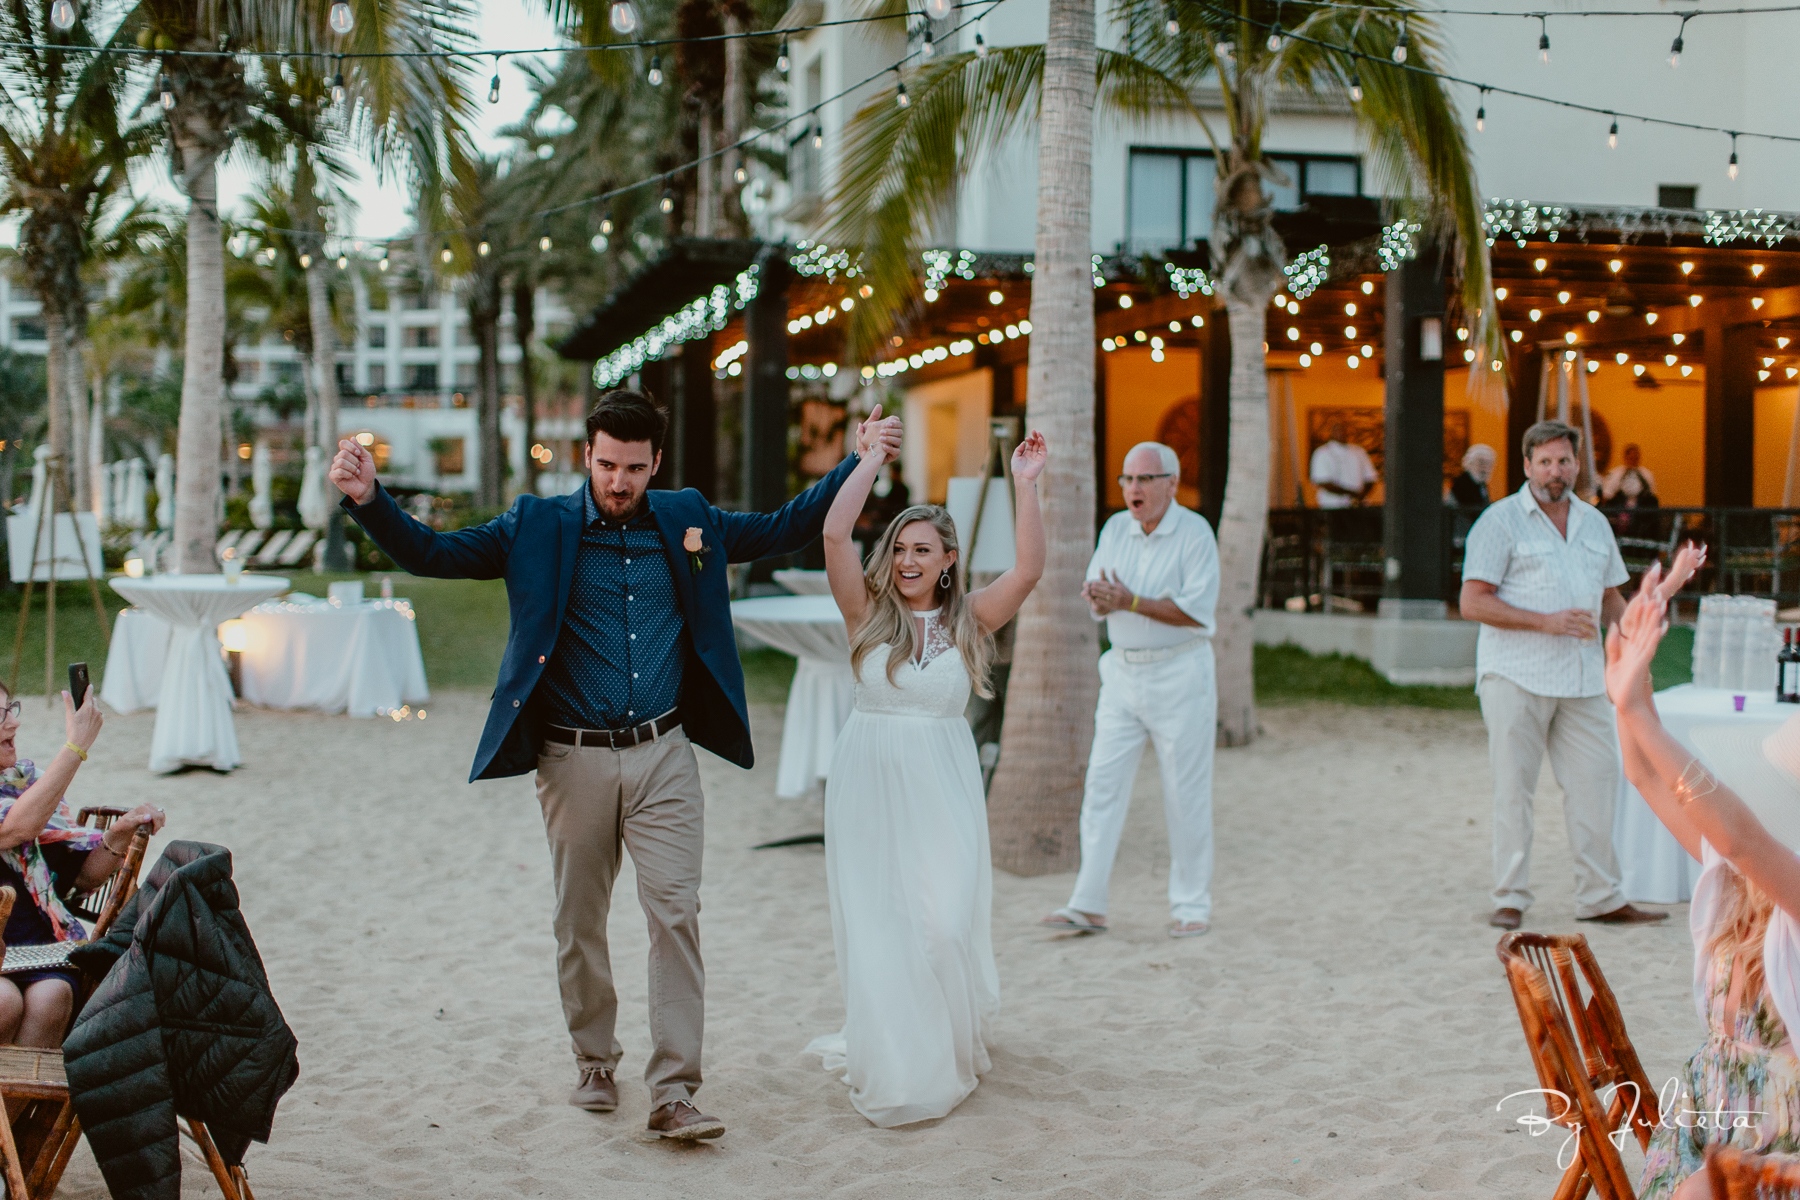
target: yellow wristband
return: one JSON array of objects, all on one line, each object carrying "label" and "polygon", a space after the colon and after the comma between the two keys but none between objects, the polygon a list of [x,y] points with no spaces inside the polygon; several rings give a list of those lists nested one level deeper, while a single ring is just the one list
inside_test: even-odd
[{"label": "yellow wristband", "polygon": [[1133,594],[1133,596],[1129,611],[1136,613],[1138,606],[1140,597],[1136,594]]},{"label": "yellow wristband", "polygon": [[85,763],[88,759],[88,753],[72,741],[65,741],[65,747],[76,753],[80,759]]}]

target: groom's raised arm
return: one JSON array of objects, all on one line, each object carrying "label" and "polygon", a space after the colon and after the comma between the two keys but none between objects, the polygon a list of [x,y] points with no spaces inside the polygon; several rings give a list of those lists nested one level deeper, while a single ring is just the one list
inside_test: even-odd
[{"label": "groom's raised arm", "polygon": [[375,478],[373,460],[366,449],[347,439],[333,462],[330,477],[344,494],[343,509],[398,566],[412,574],[425,577],[491,579],[503,576],[517,528],[519,505],[481,526],[441,534],[406,514]]},{"label": "groom's raised arm", "polygon": [[856,466],[858,459],[853,454],[813,485],[772,513],[748,513],[714,510],[728,562],[745,562],[798,551],[820,536],[824,520],[837,493]]}]

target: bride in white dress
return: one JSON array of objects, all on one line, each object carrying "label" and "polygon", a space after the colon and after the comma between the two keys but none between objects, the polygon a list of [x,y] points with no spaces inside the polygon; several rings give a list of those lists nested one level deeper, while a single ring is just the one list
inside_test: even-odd
[{"label": "bride in white dress", "polygon": [[849,1084],[852,1104],[882,1128],[943,1117],[971,1093],[990,1064],[984,1038],[1000,1003],[991,940],[991,873],[985,799],[976,747],[963,713],[971,690],[987,696],[993,632],[1012,618],[1040,577],[1046,552],[1036,484],[1048,456],[1045,441],[1034,431],[1011,456],[1016,510],[1016,565],[985,588],[968,594],[954,526],[944,508],[917,504],[895,517],[864,565],[859,563],[851,529],[886,459],[882,450],[866,455],[836,496],[823,529],[829,582],[848,629],[856,679],[854,711],[840,734],[825,791],[825,846],[836,958],[846,1012],[843,1031],[817,1038],[808,1047]]}]

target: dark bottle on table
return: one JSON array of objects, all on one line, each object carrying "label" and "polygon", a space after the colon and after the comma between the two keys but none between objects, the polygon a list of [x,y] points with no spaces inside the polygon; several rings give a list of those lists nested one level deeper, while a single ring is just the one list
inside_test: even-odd
[{"label": "dark bottle on table", "polygon": [[1783,646],[1778,656],[1778,676],[1776,692],[1776,701],[1782,703],[1800,703],[1800,648],[1795,645],[1794,630],[1791,626],[1784,630]]}]

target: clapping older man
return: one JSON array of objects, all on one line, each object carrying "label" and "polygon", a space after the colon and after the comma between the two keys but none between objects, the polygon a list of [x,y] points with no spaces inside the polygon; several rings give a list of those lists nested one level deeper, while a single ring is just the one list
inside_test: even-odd
[{"label": "clapping older man", "polygon": [[1211,796],[1217,710],[1211,637],[1219,583],[1218,554],[1213,532],[1202,517],[1176,502],[1180,460],[1170,447],[1147,441],[1127,452],[1119,481],[1127,509],[1105,522],[1082,589],[1095,619],[1106,620],[1111,647],[1100,659],[1101,686],[1080,824],[1081,868],[1069,904],[1042,920],[1045,925],[1068,932],[1095,933],[1105,931],[1110,875],[1128,812],[1130,794],[1146,739],[1154,742],[1160,766],[1171,858],[1168,891],[1173,937],[1193,937],[1208,931],[1213,854]]}]

